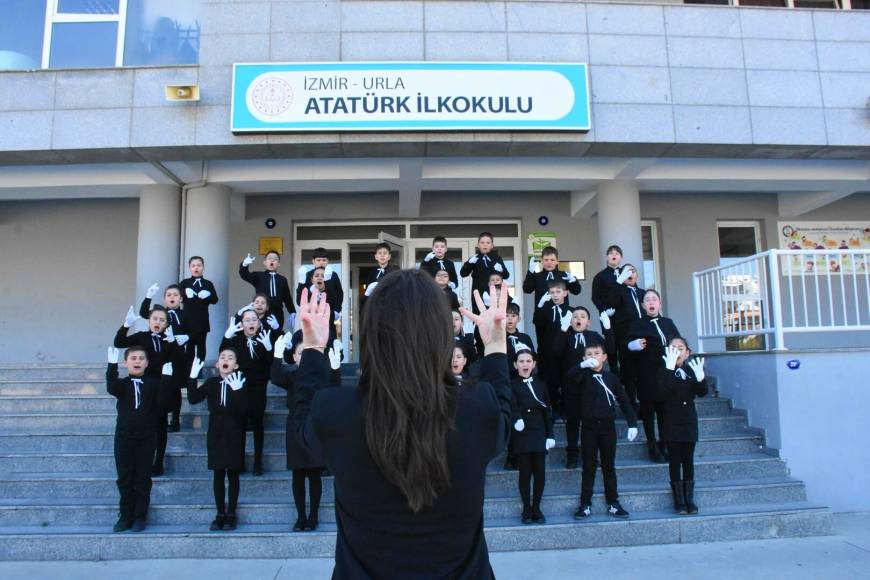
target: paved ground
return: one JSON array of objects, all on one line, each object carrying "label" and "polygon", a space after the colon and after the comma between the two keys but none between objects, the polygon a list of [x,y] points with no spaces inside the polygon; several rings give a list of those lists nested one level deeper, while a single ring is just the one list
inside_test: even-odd
[{"label": "paved ground", "polygon": [[[498,580],[541,578],[586,578],[603,577],[614,580],[621,579],[679,578],[685,580],[706,578],[773,579],[801,580],[806,579],[870,579],[870,513],[835,515],[836,536],[829,537],[622,548],[501,553],[491,555]],[[170,577],[174,580],[217,578],[240,580],[277,580],[330,578],[331,560],[310,559],[306,560],[154,560],[99,562],[0,562],[0,578],[36,580],[152,580],[156,577]]]}]

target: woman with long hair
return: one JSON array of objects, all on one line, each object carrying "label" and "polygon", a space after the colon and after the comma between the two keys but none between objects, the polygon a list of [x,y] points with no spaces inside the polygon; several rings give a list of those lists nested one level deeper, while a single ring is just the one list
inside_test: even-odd
[{"label": "woman with long hair", "polygon": [[337,532],[335,578],[493,578],[482,525],[486,465],[506,447],[512,411],[506,352],[505,313],[509,294],[504,290],[490,307],[485,306],[478,291],[473,292],[479,314],[462,312],[478,325],[485,352],[479,381],[458,387],[450,366],[454,343],[451,333],[451,315],[444,294],[427,273],[405,270],[385,275],[367,301],[361,327],[360,382],[358,388],[328,388],[328,365],[323,351],[328,341],[331,316],[328,302],[303,294],[299,304],[303,335],[303,349],[296,380],[295,432],[301,444],[320,453],[334,477]]}]

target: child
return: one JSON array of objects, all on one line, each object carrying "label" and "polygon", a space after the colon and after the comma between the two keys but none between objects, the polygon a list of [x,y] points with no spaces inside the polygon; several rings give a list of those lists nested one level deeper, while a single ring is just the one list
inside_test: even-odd
[{"label": "child", "polygon": [[[640,403],[640,416],[642,420],[647,441],[649,458],[656,463],[667,463],[667,448],[661,437],[661,425],[663,414],[663,405],[655,390],[656,374],[663,365],[663,354],[671,339],[681,335],[672,320],[661,316],[661,298],[657,291],[651,289],[644,292],[642,305],[644,309],[643,319],[633,321],[627,331],[625,346],[636,355],[638,395]],[[659,423],[659,442],[656,446],[655,428],[656,416]]]},{"label": "child", "polygon": [[279,335],[281,331],[281,327],[276,316],[270,313],[268,303],[268,297],[260,293],[255,294],[251,303],[239,309],[235,317],[235,322],[241,322],[244,312],[252,310],[256,313],[262,327],[269,329],[272,336]]},{"label": "child", "polygon": [[434,278],[437,285],[442,288],[450,306],[451,310],[459,310],[460,304],[457,296],[450,286],[450,280],[448,271],[444,270],[437,270],[434,275]]},{"label": "child", "polygon": [[[390,272],[398,270],[398,266],[390,265],[391,253],[391,249],[389,245],[385,243],[379,243],[375,248],[374,258],[378,267],[370,272],[365,282],[365,292],[359,304],[363,307],[368,296],[370,296],[376,287],[380,278]],[[329,306],[332,307],[332,302]]]},{"label": "child", "polygon": [[[494,286],[497,293],[495,297],[490,297],[488,290],[483,293],[481,297],[485,305],[488,306],[493,298],[497,301],[499,293],[501,292],[504,278],[501,273],[495,272],[489,276],[488,288]],[[508,303],[510,304],[514,303],[514,299],[510,296],[508,296]]]},{"label": "child", "polygon": [[462,347],[468,360],[468,366],[477,361],[476,356],[477,352],[475,347],[473,334],[463,334],[463,318],[461,314],[457,309],[451,312],[453,324],[453,333],[455,344]]},{"label": "child", "polygon": [[[546,308],[546,300],[541,301],[548,293],[548,284],[554,280],[561,279],[565,281],[567,290],[570,294],[579,295],[581,291],[581,285],[574,275],[569,272],[564,273],[558,268],[559,262],[558,250],[552,246],[548,246],[543,249],[540,263],[542,268],[540,272],[536,272],[538,263],[534,256],[529,259],[528,271],[523,283],[523,293],[534,293],[535,309]],[[537,338],[540,342],[540,334]]]},{"label": "child", "polygon": [[[341,300],[343,300],[343,293],[335,291],[336,285],[335,283],[330,284],[327,274],[330,269],[329,267],[318,266],[309,272],[308,280],[310,281],[309,294],[313,296],[316,293],[321,296],[325,294],[327,302],[330,306],[332,312],[336,313],[335,320],[340,319]],[[302,291],[303,287],[297,287],[297,300],[301,300]],[[337,280],[338,276],[332,275],[332,280]]]},{"label": "child", "polygon": [[[109,394],[117,398],[117,417],[114,441],[114,452],[117,474],[117,484],[120,496],[119,510],[121,515],[113,528],[114,532],[132,531],[141,533],[145,528],[152,484],[151,472],[157,437],[156,430],[158,417],[161,409],[160,399],[165,393],[167,385],[153,376],[144,375],[149,364],[147,350],[140,346],[132,346],[125,351],[123,364],[128,369],[128,376],[120,380],[118,372],[119,350],[113,346],[108,348],[108,363],[106,375],[106,387]],[[168,362],[162,372],[172,374],[172,365]]]},{"label": "child", "polygon": [[181,281],[179,285],[183,293],[183,301],[186,329],[189,337],[188,348],[189,359],[198,358],[206,361],[206,341],[207,335],[210,330],[209,313],[209,306],[218,303],[218,296],[213,283],[203,277],[204,259],[199,256],[193,256],[188,260],[188,265],[191,276]]},{"label": "child", "polygon": [[[324,466],[324,460],[299,444],[293,419],[295,410],[294,397],[294,383],[296,372],[302,351],[302,341],[294,347],[287,347],[287,343],[292,337],[288,334],[278,338],[275,344],[274,357],[271,368],[271,383],[287,391],[287,405],[289,412],[286,422],[285,436],[287,469],[292,470],[292,489],[294,501],[297,511],[297,518],[292,531],[314,531],[318,525],[318,514],[322,493],[322,481],[321,476]],[[310,505],[311,509],[306,515],[305,480],[308,480]],[[293,365],[284,364],[284,356],[285,350],[292,352]]]},{"label": "child", "polygon": [[455,345],[453,349],[453,353],[451,361],[451,369],[458,383],[468,379],[468,375],[465,371],[468,359],[462,346]]},{"label": "child", "polygon": [[506,310],[506,316],[505,321],[507,340],[507,351],[511,377],[512,379],[516,377],[516,370],[513,366],[519,351],[524,350],[532,351],[533,343],[530,336],[517,330],[518,325],[521,319],[520,312],[520,306],[515,303],[509,303]]},{"label": "child", "polygon": [[248,420],[253,433],[254,445],[254,458],[253,475],[259,476],[263,475],[264,416],[267,398],[266,390],[271,362],[269,355],[273,348],[270,333],[262,327],[256,313],[252,309],[243,313],[241,323],[231,323],[221,344],[221,350],[232,349],[236,354],[237,367],[244,373],[247,380],[247,406]]},{"label": "child", "polygon": [[438,271],[445,271],[448,275],[448,285],[452,291],[458,289],[459,281],[454,262],[446,257],[447,251],[447,239],[441,236],[433,238],[432,251],[425,256],[420,268],[435,277]]},{"label": "child", "polygon": [[570,322],[572,314],[569,307],[565,302],[567,295],[567,289],[565,281],[560,278],[549,282],[548,294],[550,307],[536,309],[533,320],[539,338],[538,349],[540,373],[549,390],[549,400],[557,416],[561,412],[562,354],[558,340],[562,326]]},{"label": "child", "polygon": [[694,501],[694,452],[698,437],[698,420],[694,397],[704,397],[708,392],[708,386],[705,378],[703,357],[686,362],[692,351],[683,337],[675,337],[670,340],[664,356],[664,368],[658,369],[656,377],[656,388],[663,403],[664,420],[660,427],[668,448],[670,482],[673,496],[675,513],[682,514],[698,514],[698,508]]},{"label": "child", "polygon": [[625,264],[617,277],[615,285],[611,287],[610,304],[615,313],[611,317],[618,362],[611,361],[611,369],[618,372],[625,387],[630,400],[637,410],[637,383],[636,356],[625,347],[628,328],[633,322],[642,318],[643,314],[642,302],[644,293],[644,289],[637,287],[637,275],[635,267],[630,264]]},{"label": "child", "polygon": [[615,416],[617,404],[621,409],[628,423],[627,439],[633,442],[637,435],[637,423],[634,411],[617,376],[603,368],[608,357],[602,344],[588,345],[585,351],[586,360],[571,370],[569,383],[566,387],[566,412],[572,417],[576,416],[582,418],[581,443],[583,459],[580,505],[574,515],[575,519],[583,519],[591,515],[591,505],[597,462],[600,458],[608,514],[626,519],[629,515],[618,500],[617,481],[615,466],[616,440]]},{"label": "child", "polygon": [[313,282],[312,278],[316,269],[322,269],[324,286],[324,290],[327,294],[329,304],[337,321],[340,317],[344,295],[340,279],[329,265],[327,249],[320,247],[313,250],[312,259],[313,267],[300,266],[297,273],[299,282],[296,289],[296,298],[297,302],[301,301],[301,296],[303,288],[310,288]]},{"label": "child", "polygon": [[[209,414],[207,437],[208,469],[213,470],[213,489],[217,513],[215,520],[210,524],[210,531],[235,530],[237,523],[236,511],[240,489],[239,476],[244,467],[245,445],[245,432],[248,390],[245,386],[246,379],[238,369],[236,352],[230,348],[221,348],[216,366],[220,376],[209,378],[197,386],[197,377],[203,366],[201,361],[195,360],[191,368],[187,392],[189,404],[193,405],[207,399]],[[225,478],[229,482],[228,501],[226,497]]]},{"label": "child", "polygon": [[252,285],[257,293],[263,294],[268,298],[269,310],[278,319],[279,327],[283,328],[284,318],[284,306],[291,316],[296,313],[287,278],[277,272],[280,265],[281,256],[278,252],[273,250],[266,253],[263,263],[267,271],[259,272],[251,272],[248,267],[254,262],[254,258],[249,254],[244,258],[240,266],[239,271],[241,278]]},{"label": "child", "polygon": [[[600,313],[615,309],[616,307],[612,302],[612,297],[614,290],[618,285],[617,279],[622,272],[621,262],[623,258],[623,253],[621,247],[617,245],[611,245],[607,248],[606,257],[606,265],[604,269],[596,274],[593,279],[592,288],[592,299],[593,303]],[[612,317],[613,312],[607,312]]]},{"label": "child", "polygon": [[[520,352],[514,365],[519,376],[511,382],[514,409],[513,428],[511,435],[514,457],[519,470],[518,485],[523,506],[522,517],[522,524],[545,523],[546,519],[540,508],[540,504],[545,485],[546,455],[555,445],[553,426],[553,417],[547,394],[547,387],[541,380],[531,377],[536,364],[534,353],[525,350]],[[532,476],[534,479],[533,492],[530,493]]]},{"label": "child", "polygon": [[[479,235],[475,253],[463,265],[460,270],[460,276],[465,277],[472,276],[472,296],[475,289],[482,295],[489,290],[489,283],[490,275],[495,272],[501,274],[504,280],[509,279],[509,273],[503,261],[494,248],[494,238],[490,232],[483,232]],[[478,333],[475,329],[475,337],[477,348],[481,354],[483,351],[483,345]],[[472,303],[472,313],[478,314],[477,303]]]}]

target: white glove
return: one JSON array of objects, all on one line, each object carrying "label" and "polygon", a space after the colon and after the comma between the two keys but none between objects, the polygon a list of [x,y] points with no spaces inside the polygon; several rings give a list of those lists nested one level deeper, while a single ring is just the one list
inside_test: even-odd
[{"label": "white glove", "polygon": [[197,293],[198,298],[204,300],[210,297],[211,296],[211,292],[207,290],[202,290]]},{"label": "white glove", "polygon": [[189,340],[189,335],[179,334],[181,335],[175,335],[174,338],[176,343],[180,346],[184,346]]},{"label": "white glove", "polygon": [[107,362],[112,364],[116,364],[119,362],[120,354],[120,350],[110,345],[107,350]]},{"label": "white glove", "polygon": [[704,367],[705,359],[703,358],[696,358],[688,362],[688,365],[691,369],[695,375],[697,381],[702,382],[705,377]]},{"label": "white glove", "polygon": [[567,331],[570,326],[573,312],[569,311],[567,313],[561,316],[561,329],[563,332]]},{"label": "white glove", "polygon": [[133,306],[131,305],[128,310],[125,317],[124,326],[125,328],[129,328],[135,324],[140,317],[138,315],[135,311]]},{"label": "white glove", "polygon": [[595,368],[598,364],[597,359],[593,358],[586,358],[578,365],[582,368],[591,369]]},{"label": "white glove", "polygon": [[189,375],[190,379],[196,379],[199,375],[204,366],[204,361],[202,361],[197,357],[195,357],[192,362],[191,369]]},{"label": "white glove", "polygon": [[286,342],[288,338],[288,334],[283,334],[276,339],[273,350],[274,358],[279,359],[283,359],[284,352],[286,349]]},{"label": "white glove", "polygon": [[289,327],[288,327],[291,331],[295,328],[296,318],[296,313],[294,312],[289,315],[288,320]]},{"label": "white glove", "polygon": [[520,341],[516,341],[515,343],[515,347],[514,349],[517,353],[524,350],[532,351],[531,347]]},{"label": "white glove", "polygon": [[238,332],[242,331],[242,324],[238,323],[230,322],[230,323],[224,335],[228,339],[233,338]]},{"label": "white glove", "polygon": [[243,387],[247,379],[243,377],[241,373],[237,371],[228,376],[226,380],[228,384],[233,391],[237,391]]},{"label": "white glove", "polygon": [[272,351],[272,344],[269,333],[264,329],[258,334],[257,338],[260,343],[264,346],[267,351]]},{"label": "white glove", "polygon": [[662,356],[665,366],[666,370],[674,370],[676,366],[676,362],[679,357],[679,352],[675,347],[668,346],[665,350],[665,355]]},{"label": "white glove", "polygon": [[629,427],[627,433],[627,439],[631,442],[635,440],[638,434],[638,429],[635,427]]},{"label": "white glove", "polygon": [[551,300],[549,293],[545,293],[542,297],[538,303],[538,308],[543,308],[547,302]]},{"label": "white glove", "polygon": [[243,258],[242,265],[245,267],[247,267],[254,262],[255,259],[248,253],[244,259]]},{"label": "white glove", "polygon": [[340,341],[337,346],[334,341],[332,348],[328,350],[327,354],[330,362],[330,367],[332,370],[336,370],[340,368],[341,362],[341,354]]},{"label": "white glove", "polygon": [[503,273],[504,269],[501,265],[500,263],[496,263],[494,267],[494,269],[496,272]]},{"label": "white glove", "polygon": [[636,339],[628,343],[629,350],[634,351],[639,351],[644,350],[645,346],[642,339]]},{"label": "white glove", "polygon": [[528,267],[528,271],[531,273],[535,273],[537,270],[538,263],[537,259],[533,256],[529,259]]},{"label": "white glove", "polygon": [[237,311],[237,316],[242,316],[244,312],[248,311],[249,310],[253,310],[254,306],[254,302],[252,302]]},{"label": "white glove", "polygon": [[486,306],[490,306],[490,302],[491,302],[489,293],[486,290],[482,295],[481,297],[483,302]]},{"label": "white glove", "polygon": [[171,362],[166,362],[162,367],[162,375],[167,376],[171,376],[173,373],[173,366]]},{"label": "white glove", "polygon": [[341,316],[341,312],[337,311],[336,311],[332,314],[334,314],[334,320],[336,321],[340,320]]},{"label": "white glove", "polygon": [[545,444],[545,449],[548,451],[554,448],[555,446],[555,439],[549,438],[547,438]]},{"label": "white glove", "polygon": [[334,272],[330,265],[327,265],[324,270],[324,280],[331,280],[333,276]]},{"label": "white glove", "polygon": [[333,340],[332,349],[341,354],[343,350],[343,345],[340,339],[337,338]]},{"label": "white glove", "polygon": [[146,297],[149,299],[153,299],[156,294],[157,294],[159,290],[159,286],[157,283],[153,283],[146,291]]},{"label": "white glove", "polygon": [[185,288],[185,294],[186,298],[191,299],[193,299],[196,295],[196,293],[192,290],[194,289],[187,287],[189,288]]},{"label": "white glove", "polygon": [[615,313],[617,311],[613,308],[609,308],[604,311],[604,312],[608,317],[612,317]]},{"label": "white glove", "polygon": [[451,280],[448,284],[448,286],[451,290],[455,291],[456,289],[456,284],[452,281]]},{"label": "white glove", "polygon": [[610,314],[609,316],[606,310],[600,314],[600,319],[603,329],[607,330],[611,329],[611,325]]},{"label": "white glove", "polygon": [[378,284],[378,282],[373,282],[367,286],[364,294],[368,297],[369,296],[373,293]]},{"label": "white glove", "polygon": [[616,281],[619,284],[624,284],[627,279],[634,273],[630,268],[624,268],[621,273],[617,276]]},{"label": "white glove", "polygon": [[521,432],[523,431],[525,427],[524,420],[521,418],[514,423],[514,428],[517,432]]},{"label": "white glove", "polygon": [[306,279],[307,273],[309,268],[307,266],[303,265],[298,268],[297,273],[297,278],[299,283],[304,283]]},{"label": "white glove", "polygon": [[270,314],[267,318],[267,322],[270,327],[274,330],[278,329],[280,326],[279,322],[274,314]]},{"label": "white glove", "polygon": [[169,324],[164,332],[165,336],[163,340],[170,343],[175,342],[175,337],[174,332],[172,328]]},{"label": "white glove", "polygon": [[563,274],[563,280],[567,281],[570,284],[575,283],[577,279],[576,278],[572,273],[568,272],[567,272]]},{"label": "white glove", "polygon": [[430,252],[425,256],[424,261],[427,262],[428,262],[434,259],[436,256],[434,252]]},{"label": "white glove", "polygon": [[474,255],[469,258],[468,263],[472,264],[476,264],[479,258],[479,256],[476,252]]}]

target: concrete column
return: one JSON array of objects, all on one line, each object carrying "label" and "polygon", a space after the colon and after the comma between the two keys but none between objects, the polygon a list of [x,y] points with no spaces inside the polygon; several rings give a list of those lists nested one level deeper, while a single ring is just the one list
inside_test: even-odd
[{"label": "concrete column", "polygon": [[607,247],[613,244],[619,245],[624,251],[624,263],[632,263],[638,268],[639,284],[643,288],[643,253],[641,233],[641,219],[638,184],[633,180],[614,180],[599,184],[597,191],[599,254],[600,263],[590,270],[595,273],[603,266]]},{"label": "concrete column", "polygon": [[230,211],[231,190],[222,184],[211,184],[204,187],[193,188],[188,191],[185,214],[184,255],[185,261],[192,255],[202,256],[205,261],[204,276],[213,282],[220,301],[210,308],[210,319],[211,331],[208,337],[207,345],[208,359],[213,360],[217,358],[219,343],[228,324],[229,298],[229,273]]},{"label": "concrete column", "polygon": [[143,188],[140,193],[137,256],[136,295],[135,305],[137,309],[148,287],[155,283],[160,284],[161,292],[155,300],[162,303],[162,291],[167,285],[178,282],[179,246],[181,215],[181,203],[180,188],[172,185],[150,185]]}]

